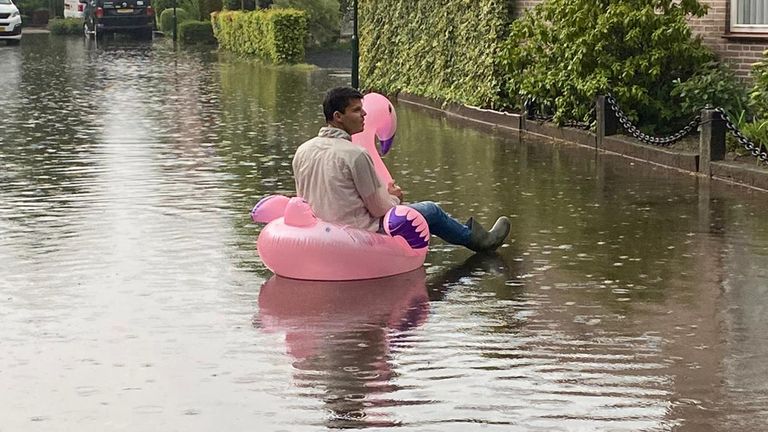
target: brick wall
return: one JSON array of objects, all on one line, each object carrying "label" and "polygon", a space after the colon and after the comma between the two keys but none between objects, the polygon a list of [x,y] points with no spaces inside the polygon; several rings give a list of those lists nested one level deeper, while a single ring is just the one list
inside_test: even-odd
[{"label": "brick wall", "polygon": [[[700,0],[710,6],[709,13],[701,19],[692,19],[690,23],[694,33],[702,36],[705,44],[710,47],[723,59],[730,63],[737,76],[748,79],[751,69],[751,65],[761,58],[764,51],[768,49],[768,37],[764,40],[729,39],[723,38],[727,31],[727,3],[731,0]],[[517,17],[521,15],[523,10],[534,6],[545,0],[518,0],[516,12]]]},{"label": "brick wall", "polygon": [[762,58],[762,53],[768,49],[768,38],[761,40],[727,39],[723,37],[727,32],[728,14],[727,4],[730,0],[700,0],[704,3],[709,4],[710,8],[708,13],[704,18],[691,20],[690,24],[695,33],[702,36],[705,44],[712,48],[720,57],[730,63],[737,76],[744,78],[748,78],[753,63]]}]

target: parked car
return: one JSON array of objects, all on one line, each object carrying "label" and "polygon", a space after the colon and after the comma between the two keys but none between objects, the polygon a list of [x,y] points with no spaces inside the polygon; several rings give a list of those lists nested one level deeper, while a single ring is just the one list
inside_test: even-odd
[{"label": "parked car", "polygon": [[84,16],[85,4],[79,0],[64,0],[63,6],[64,4],[63,14],[65,18],[83,18]]},{"label": "parked car", "polygon": [[11,0],[0,0],[0,40],[6,40],[7,44],[17,44],[20,42],[22,35],[22,23],[21,16],[17,7]]},{"label": "parked car", "polygon": [[98,38],[118,33],[130,34],[142,39],[152,39],[154,24],[154,11],[149,0],[80,0],[85,5],[84,12],[84,32],[86,36],[93,36]]}]

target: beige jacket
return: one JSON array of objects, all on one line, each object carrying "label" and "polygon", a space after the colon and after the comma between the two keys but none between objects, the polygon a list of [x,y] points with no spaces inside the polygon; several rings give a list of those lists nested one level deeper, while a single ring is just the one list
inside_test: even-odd
[{"label": "beige jacket", "polygon": [[297,195],[307,200],[318,218],[330,222],[376,232],[379,228],[379,219],[391,208],[399,203],[399,199],[388,194],[387,185],[383,185],[376,173],[370,156],[364,148],[351,142],[351,137],[343,130],[331,127],[322,127],[318,136],[300,145],[294,156],[292,165],[296,184]]}]

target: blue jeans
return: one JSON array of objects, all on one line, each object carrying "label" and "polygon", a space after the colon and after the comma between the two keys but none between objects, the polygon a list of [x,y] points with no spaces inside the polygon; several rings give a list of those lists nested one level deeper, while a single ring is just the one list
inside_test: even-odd
[{"label": "blue jeans", "polygon": [[470,236],[470,228],[455,219],[447,213],[436,203],[429,201],[410,203],[406,205],[416,210],[426,219],[429,227],[430,233],[439,237],[449,243],[464,246],[468,244]]}]

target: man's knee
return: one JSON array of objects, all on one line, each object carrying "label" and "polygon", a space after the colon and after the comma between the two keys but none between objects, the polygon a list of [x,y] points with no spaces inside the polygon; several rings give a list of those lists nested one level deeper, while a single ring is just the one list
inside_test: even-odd
[{"label": "man's knee", "polygon": [[437,203],[430,201],[420,201],[422,202],[413,203],[409,205],[423,215],[427,221],[434,221],[437,216],[441,213],[441,209]]}]

